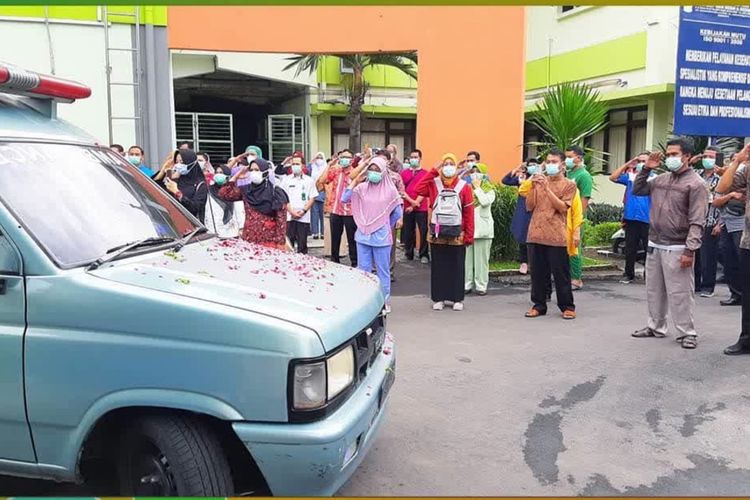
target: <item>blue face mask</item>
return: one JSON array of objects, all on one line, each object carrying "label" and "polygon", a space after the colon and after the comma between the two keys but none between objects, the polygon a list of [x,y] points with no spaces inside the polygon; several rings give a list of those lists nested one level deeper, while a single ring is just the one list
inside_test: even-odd
[{"label": "blue face mask", "polygon": [[176,164],[174,168],[177,173],[182,176],[186,175],[190,170],[190,169],[187,165],[181,163],[177,164]]},{"label": "blue face mask", "polygon": [[636,171],[640,173],[645,165],[644,163],[637,163],[636,167]]},{"label": "blue face mask", "polygon": [[566,167],[571,168],[575,166],[574,159],[569,157],[568,156],[565,160],[565,163]]},{"label": "blue face mask", "polygon": [[368,181],[375,184],[380,183],[382,180],[382,172],[376,171],[368,171],[367,178],[368,176]]},{"label": "blue face mask", "polygon": [[527,174],[530,176],[537,174],[539,169],[538,165],[534,164],[529,164],[531,165],[527,165]]},{"label": "blue face mask", "polygon": [[715,165],[716,161],[714,158],[703,158],[702,161],[702,165],[704,169],[713,169]]},{"label": "blue face mask", "polygon": [[545,169],[545,173],[549,176],[555,176],[559,174],[560,172],[560,168],[559,164],[555,163],[553,164],[546,164]]},{"label": "blue face mask", "polygon": [[676,157],[672,156],[674,157],[669,157],[665,160],[666,168],[673,172],[677,171],[681,169],[683,164],[681,157]]},{"label": "blue face mask", "polygon": [[214,183],[219,186],[221,186],[226,183],[227,177],[225,174],[216,174],[213,179],[214,179]]},{"label": "blue face mask", "polygon": [[350,165],[351,161],[351,159],[349,158],[339,158],[338,162],[340,166],[344,167],[348,167]]},{"label": "blue face mask", "polygon": [[129,163],[135,166],[139,166],[141,162],[141,157],[139,156],[133,156],[129,155],[128,154],[127,159]]}]

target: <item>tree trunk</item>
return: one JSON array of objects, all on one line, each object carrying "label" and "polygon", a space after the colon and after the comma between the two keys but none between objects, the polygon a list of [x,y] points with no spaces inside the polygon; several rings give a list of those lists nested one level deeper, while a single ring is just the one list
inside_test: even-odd
[{"label": "tree trunk", "polygon": [[350,95],[350,102],[348,114],[349,126],[349,148],[355,153],[362,152],[361,135],[362,109],[364,101],[365,86],[363,80],[362,70],[355,68],[352,77],[352,85]]}]

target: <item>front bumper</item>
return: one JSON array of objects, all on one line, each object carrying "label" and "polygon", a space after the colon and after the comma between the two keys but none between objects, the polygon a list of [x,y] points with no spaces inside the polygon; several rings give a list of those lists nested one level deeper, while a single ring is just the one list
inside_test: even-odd
[{"label": "front bumper", "polygon": [[252,455],[274,496],[329,496],[334,494],[350,477],[364,458],[375,438],[383,421],[388,400],[390,386],[395,375],[395,351],[392,337],[387,333],[383,350],[350,398],[331,415],[320,421],[307,424],[289,424],[234,423],[233,429]]}]

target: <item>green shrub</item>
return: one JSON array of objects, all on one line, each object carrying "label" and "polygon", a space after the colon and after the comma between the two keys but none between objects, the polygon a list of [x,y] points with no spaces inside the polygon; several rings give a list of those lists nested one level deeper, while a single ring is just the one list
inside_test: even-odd
[{"label": "green shrub", "polygon": [[515,210],[517,198],[517,189],[512,187],[497,184],[495,185],[496,197],[492,207],[492,213],[494,224],[494,237],[491,250],[491,260],[495,261],[516,259],[518,254],[518,245],[513,238],[511,231],[511,221]]},{"label": "green shrub", "polygon": [[621,224],[618,222],[606,222],[594,225],[589,220],[585,220],[582,229],[582,238],[584,246],[589,247],[602,246],[606,246],[610,244],[612,235],[621,228]]},{"label": "green shrub", "polygon": [[601,203],[591,203],[588,207],[586,217],[595,225],[601,224],[607,222],[620,222],[622,217],[623,208],[609,204]]}]

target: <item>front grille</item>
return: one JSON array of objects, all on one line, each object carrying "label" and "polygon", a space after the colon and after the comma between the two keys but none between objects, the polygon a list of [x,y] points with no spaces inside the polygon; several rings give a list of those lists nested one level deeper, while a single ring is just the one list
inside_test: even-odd
[{"label": "front grille", "polygon": [[382,350],[385,337],[385,329],[382,315],[379,314],[375,319],[356,336],[355,344],[356,350],[356,363],[359,380],[363,379],[379,354]]}]

